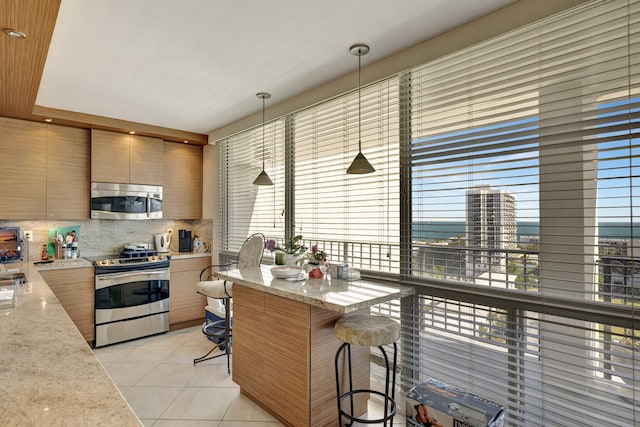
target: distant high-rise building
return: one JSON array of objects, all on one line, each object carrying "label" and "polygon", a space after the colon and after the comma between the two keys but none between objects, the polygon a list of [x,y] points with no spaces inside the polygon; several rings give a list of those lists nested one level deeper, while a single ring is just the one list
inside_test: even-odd
[{"label": "distant high-rise building", "polygon": [[[467,255],[467,270],[470,275],[477,275],[489,269],[504,269],[506,265],[506,250],[517,248],[517,231],[516,198],[510,191],[494,189],[487,185],[474,187],[466,192],[466,233]],[[472,251],[468,248],[476,248]]]}]

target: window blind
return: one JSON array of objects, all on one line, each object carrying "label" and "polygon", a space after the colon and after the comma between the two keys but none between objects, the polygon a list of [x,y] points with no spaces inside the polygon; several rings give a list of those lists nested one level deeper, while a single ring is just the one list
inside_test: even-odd
[{"label": "window blind", "polygon": [[[410,70],[401,91],[411,129],[409,148],[401,162],[410,172],[401,187],[410,189],[410,221],[403,224],[404,237],[410,242],[409,261],[402,273],[408,283],[423,283],[419,297],[402,309],[399,318],[403,319],[403,381],[406,388],[431,376],[500,402],[507,408],[507,424],[520,426],[631,425],[640,420],[636,408],[640,389],[636,370],[631,369],[640,354],[629,350],[634,344],[638,290],[637,267],[638,247],[636,218],[638,211],[638,96],[639,6],[637,1],[595,1]],[[598,307],[619,309],[622,318],[612,322],[598,315]],[[595,308],[575,316],[568,311],[585,301]],[[536,307],[529,306],[533,299],[541,303]]]},{"label": "window blind", "polygon": [[295,195],[295,234],[302,234],[308,244],[319,243],[320,248],[326,250],[332,263],[344,262],[358,269],[394,272],[399,272],[399,87],[397,77],[361,89],[361,131],[362,151],[375,169],[375,173],[363,175],[347,175],[345,171],[358,152],[358,102],[357,91],[309,108],[294,114],[290,130],[294,142],[291,174],[296,178],[292,188]]},{"label": "window blind", "polygon": [[334,262],[345,262],[368,273],[386,272],[416,289],[416,297],[378,305],[370,311],[396,318],[401,322],[401,380],[403,391],[431,376],[505,405],[508,426],[632,425],[638,421],[638,353],[637,300],[640,293],[637,228],[638,195],[638,115],[639,2],[615,0],[591,2],[362,88],[362,151],[377,170],[372,175],[348,176],[344,172],[357,152],[357,93],[347,94],[292,114],[267,125],[267,171],[277,186],[257,188],[251,185],[261,166],[261,129],[250,129],[221,143],[221,194],[222,248],[233,253],[251,232],[273,230],[272,237],[303,233],[307,245],[318,243]]},{"label": "window blind", "polygon": [[[262,125],[230,137],[220,141],[219,169],[221,175],[220,184],[220,212],[221,228],[220,249],[222,254],[234,258],[246,238],[253,233],[263,233],[268,238],[274,238],[282,241],[284,234],[284,219],[283,215],[285,187],[284,175],[285,169],[285,148],[284,119],[279,119],[264,124],[264,153],[262,145],[263,139]],[[274,184],[273,186],[258,186],[252,184],[262,169],[263,155],[265,162],[265,169]]]}]

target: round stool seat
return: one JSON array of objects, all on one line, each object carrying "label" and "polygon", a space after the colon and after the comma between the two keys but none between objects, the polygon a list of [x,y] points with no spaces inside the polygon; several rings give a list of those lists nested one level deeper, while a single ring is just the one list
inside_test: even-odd
[{"label": "round stool seat", "polygon": [[201,281],[196,283],[197,292],[212,298],[228,298],[232,297],[232,283],[227,283],[223,280],[217,280],[213,281]]},{"label": "round stool seat", "polygon": [[399,340],[400,334],[400,324],[392,319],[381,316],[357,315],[354,316],[344,317],[335,322],[334,333],[337,338],[346,343],[362,346],[381,346],[391,344]]}]

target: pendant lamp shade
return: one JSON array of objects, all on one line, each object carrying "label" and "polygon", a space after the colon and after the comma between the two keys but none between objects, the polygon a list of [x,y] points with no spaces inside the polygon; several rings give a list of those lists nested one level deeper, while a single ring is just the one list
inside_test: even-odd
[{"label": "pendant lamp shade", "polygon": [[265,100],[270,98],[272,96],[268,93],[264,92],[256,93],[257,98],[262,99],[262,170],[255,180],[253,182],[254,185],[273,185],[272,181],[268,175],[265,170],[265,160],[264,139],[265,111]]},{"label": "pendant lamp shade", "polygon": [[352,163],[346,170],[347,174],[365,174],[375,172],[374,168],[362,153],[361,142],[361,57],[369,52],[370,49],[368,45],[362,44],[353,44],[349,50],[352,55],[358,56],[358,153]]}]

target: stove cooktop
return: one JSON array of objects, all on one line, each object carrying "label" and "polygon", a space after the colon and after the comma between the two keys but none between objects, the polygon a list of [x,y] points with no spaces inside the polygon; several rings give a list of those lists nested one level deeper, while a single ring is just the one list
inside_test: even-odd
[{"label": "stove cooktop", "polygon": [[96,273],[103,272],[110,270],[129,270],[144,269],[168,267],[170,260],[170,256],[166,255],[149,255],[137,254],[134,256],[126,256],[119,258],[110,258],[97,260],[94,262],[96,267]]}]

